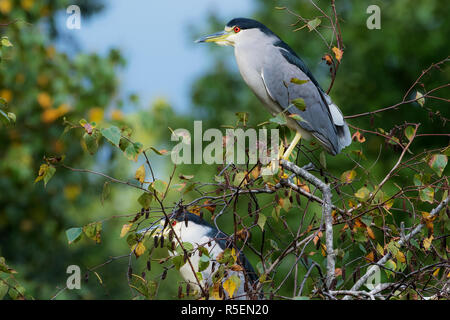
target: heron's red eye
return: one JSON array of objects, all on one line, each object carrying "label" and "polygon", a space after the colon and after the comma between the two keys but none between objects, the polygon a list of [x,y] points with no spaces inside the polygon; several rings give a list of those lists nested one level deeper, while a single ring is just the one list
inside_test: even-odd
[{"label": "heron's red eye", "polygon": [[235,26],[233,30],[234,30],[235,33],[237,33],[241,31],[240,27],[236,26]]},{"label": "heron's red eye", "polygon": [[177,223],[176,219],[175,221],[174,219],[171,224],[173,225],[171,226],[175,226]]}]

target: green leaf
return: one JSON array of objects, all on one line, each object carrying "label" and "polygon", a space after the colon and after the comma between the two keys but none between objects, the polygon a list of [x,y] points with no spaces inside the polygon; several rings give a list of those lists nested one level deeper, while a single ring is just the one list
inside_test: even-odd
[{"label": "green leaf", "polygon": [[279,250],[279,248],[277,242],[271,239],[270,238],[270,243],[273,249],[278,250]]},{"label": "green leaf", "polygon": [[149,194],[151,193],[144,192],[138,199],[139,204],[145,209],[149,209],[152,201],[153,199],[153,195]]},{"label": "green leaf", "polygon": [[293,103],[295,107],[302,111],[305,111],[306,109],[306,104],[304,100],[305,99],[299,98],[295,99],[294,98],[291,102]]},{"label": "green leaf", "polygon": [[167,150],[157,150],[156,148],[152,147],[149,148],[157,154],[161,156],[167,155],[168,154]]},{"label": "green leaf", "polygon": [[399,245],[397,242],[393,241],[391,241],[387,246],[388,251],[395,257],[399,251],[400,246]]},{"label": "green leaf", "polygon": [[285,117],[284,113],[280,113],[275,117],[268,120],[271,122],[280,125],[286,125],[287,123],[286,117]]},{"label": "green leaf", "polygon": [[209,266],[210,262],[210,257],[204,254],[203,253],[199,260],[198,265],[198,271],[200,272],[204,270]]},{"label": "green leaf", "polygon": [[8,273],[9,274],[14,274],[18,272],[11,268],[7,265],[4,257],[0,257],[0,272]]},{"label": "green leaf", "polygon": [[13,122],[15,123],[16,121],[16,115],[13,113],[10,112],[7,114],[8,116],[12,121]]},{"label": "green leaf", "polygon": [[86,145],[86,147],[88,151],[91,155],[95,154],[98,148],[98,134],[92,133],[94,134],[91,134],[85,133],[83,136],[84,141]]},{"label": "green leaf", "polygon": [[166,191],[167,185],[164,181],[160,180],[155,180],[152,185],[154,189],[158,192],[162,194]]},{"label": "green leaf", "polygon": [[420,190],[419,193],[420,200],[424,202],[428,202],[432,204],[433,204],[434,194],[434,189],[430,187],[427,187]]},{"label": "green leaf", "polygon": [[13,46],[11,42],[9,40],[7,36],[3,36],[1,39],[1,45],[6,47],[10,47]]},{"label": "green leaf", "polygon": [[406,127],[405,131],[405,135],[410,142],[413,137],[414,131],[414,127],[410,126],[409,126],[407,127]]},{"label": "green leaf", "polygon": [[290,117],[288,118],[291,118],[297,121],[304,122],[308,122],[298,114],[292,114],[288,116]]},{"label": "green leaf", "polygon": [[42,164],[40,167],[39,171],[38,176],[35,180],[35,183],[41,180],[44,180],[44,187],[52,177],[56,171],[56,168],[52,166],[50,166],[46,164]]},{"label": "green leaf", "polygon": [[369,198],[370,190],[365,187],[361,187],[355,194],[355,196],[359,199],[363,201],[367,200],[368,196]]},{"label": "green leaf", "polygon": [[416,186],[422,186],[423,184],[421,175],[417,174],[415,174],[413,179],[415,187]]},{"label": "green leaf", "polygon": [[46,170],[46,174],[44,176],[44,186],[46,186],[46,185],[52,177],[56,171],[56,168],[52,166],[49,166],[47,172]]},{"label": "green leaf", "polygon": [[[391,270],[395,270],[397,266],[395,262],[391,259],[386,262],[385,267]],[[390,270],[385,270],[385,272],[386,272],[388,276],[393,275],[393,272],[389,271]]]},{"label": "green leaf", "polygon": [[298,85],[301,85],[309,82],[311,80],[301,80],[297,78],[291,78],[290,82]]},{"label": "green leaf", "polygon": [[0,281],[0,300],[2,300],[7,293],[9,289],[8,285],[2,281]]},{"label": "green leaf", "polygon": [[125,149],[124,153],[127,159],[136,162],[138,159],[139,154],[143,151],[143,146],[141,143],[137,142],[135,143],[129,143]]},{"label": "green leaf", "polygon": [[79,240],[82,234],[83,229],[79,227],[75,227],[77,228],[71,228],[67,230],[66,231],[66,236],[68,240],[68,243],[71,244]]},{"label": "green leaf", "polygon": [[242,122],[244,126],[245,126],[248,121],[249,115],[249,113],[247,112],[236,112],[236,116],[237,116],[239,122]]},{"label": "green leaf", "polygon": [[111,126],[110,128],[105,129],[101,129],[101,133],[103,137],[104,137],[108,140],[114,145],[118,147],[120,142],[121,137],[121,133],[120,129],[115,126]]},{"label": "green leaf", "polygon": [[181,270],[180,269],[186,262],[184,259],[183,255],[176,255],[178,256],[174,256],[171,260],[177,270]]},{"label": "green leaf", "polygon": [[321,24],[321,20],[319,18],[315,18],[315,19],[308,21],[307,25],[309,30],[309,31],[313,31],[314,30]]},{"label": "green leaf", "polygon": [[319,160],[321,165],[322,165],[322,167],[326,169],[327,167],[326,159],[326,155],[324,151],[322,151],[319,156]]},{"label": "green leaf", "polygon": [[83,231],[87,237],[95,241],[99,244],[100,242],[101,244],[101,238],[102,222],[93,222],[95,223],[91,223],[85,226],[83,226]]},{"label": "green leaf", "polygon": [[357,228],[357,230],[354,235],[354,240],[358,242],[365,243],[367,242],[367,237],[364,231],[365,230],[361,228]]},{"label": "green leaf", "polygon": [[417,103],[422,107],[424,106],[425,100],[425,99],[422,93],[418,91],[417,90],[415,98]]},{"label": "green leaf", "polygon": [[264,230],[264,226],[266,222],[267,218],[264,214],[260,213],[258,218],[258,222],[257,223],[259,227],[260,227],[262,231]]},{"label": "green leaf", "polygon": [[190,251],[191,251],[195,248],[194,247],[190,242],[183,242],[182,244],[185,250]]},{"label": "green leaf", "polygon": [[106,181],[103,186],[101,197],[101,201],[102,205],[103,205],[105,201],[109,196],[111,192],[111,190],[110,185],[108,181]]},{"label": "green leaf", "polygon": [[448,162],[448,159],[446,155],[440,154],[433,154],[430,158],[428,162],[428,164],[433,171],[440,177],[441,177],[444,170]]}]

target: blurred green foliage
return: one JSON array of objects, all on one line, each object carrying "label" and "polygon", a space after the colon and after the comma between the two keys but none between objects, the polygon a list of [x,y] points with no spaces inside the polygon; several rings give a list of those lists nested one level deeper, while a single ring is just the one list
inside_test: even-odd
[{"label": "blurred green foliage", "polygon": [[[32,297],[43,299],[51,298],[65,283],[65,270],[69,264],[79,264],[83,271],[107,261],[108,257],[129,253],[128,244],[118,236],[125,219],[112,220],[112,212],[132,217],[141,207],[137,200],[143,192],[121,186],[112,188],[107,201],[101,207],[100,200],[105,180],[97,176],[82,174],[59,168],[46,186],[41,182],[34,183],[44,158],[65,156],[64,163],[73,168],[91,168],[126,181],[133,180],[129,170],[136,170],[144,161],[142,155],[129,165],[125,159],[135,160],[135,155],[114,151],[105,140],[116,140],[103,131],[113,125],[132,135],[133,141],[140,141],[144,148],[172,149],[168,127],[192,129],[194,120],[203,120],[203,129],[236,124],[236,112],[249,112],[249,126],[255,126],[269,119],[269,115],[243,82],[237,70],[231,48],[207,47],[215,57],[211,69],[192,84],[192,109],[186,114],[179,114],[163,99],[155,101],[150,109],[125,116],[120,111],[121,102],[115,96],[118,89],[116,70],[125,64],[119,52],[112,49],[107,56],[80,53],[71,56],[58,52],[52,41],[61,34],[55,27],[55,15],[71,3],[64,1],[0,0],[1,22],[17,21],[0,29],[0,36],[7,36],[13,46],[2,49],[2,62],[0,66],[0,97],[7,101],[8,111],[16,115],[15,124],[1,125],[0,130],[0,256],[4,256],[8,265],[19,271],[16,276]],[[397,104],[424,68],[448,56],[449,8],[437,0],[415,2],[414,6],[405,0],[397,0],[390,4],[380,1],[341,1],[337,4],[344,44],[344,55],[330,96],[347,116]],[[329,67],[321,59],[328,50],[321,38],[306,28],[295,32],[297,19],[285,10],[274,9],[284,6],[310,20],[321,15],[309,2],[254,0],[257,4],[253,17],[263,22],[293,48],[305,61],[325,90],[329,83]],[[355,142],[338,157],[326,156],[327,170],[338,179],[346,172],[357,177],[354,184],[345,187],[344,194],[364,200],[366,190],[385,176],[399,156],[399,150],[379,136],[364,134],[365,143]],[[381,127],[385,132],[400,135],[393,128],[406,122],[421,122],[419,133],[448,133],[448,123],[442,120],[450,116],[444,102],[427,100],[423,108],[416,103],[404,105],[393,111],[348,121],[352,125],[374,131]],[[119,260],[101,268],[101,283],[91,275],[81,291],[63,292],[61,298],[128,298],[132,295],[127,285],[127,261]],[[300,222],[295,210],[288,206],[275,214],[272,205],[262,211],[268,218],[265,239],[274,248],[282,248],[289,240],[278,214],[295,230]],[[368,233],[360,230],[354,236],[358,244],[342,239],[345,230],[337,235],[339,264],[370,253],[366,245]],[[193,181],[211,183],[220,168],[213,166],[183,165],[178,167],[173,183],[185,183],[178,175],[194,175]],[[101,243],[95,245],[96,233],[89,229],[81,241],[68,247],[65,231],[70,228],[84,226],[103,221]],[[411,148],[413,152],[445,147],[449,137],[418,137]],[[151,162],[158,178],[168,181],[172,163],[152,152]],[[450,69],[447,63],[441,70],[435,70],[424,78],[427,90],[449,80]],[[366,8],[371,3],[381,7],[381,30],[366,29]],[[176,298],[177,281],[165,281],[158,290],[158,298]],[[196,30],[198,35],[220,30],[231,17],[210,16],[211,30]],[[174,191],[168,194],[165,203],[171,205],[183,197],[186,204],[199,195]],[[103,5],[96,1],[75,1],[86,13],[94,15]],[[95,142],[86,140],[87,124],[93,122],[105,139],[99,137]],[[247,212],[249,199],[245,198],[236,205],[247,226],[253,223]],[[394,178],[396,184],[413,185],[414,173],[411,169]],[[219,221],[224,232],[233,233],[232,215],[227,213]],[[281,280],[294,263],[289,257],[281,266],[275,277],[276,282]],[[387,219],[396,228],[402,220],[409,226],[414,222],[409,218],[395,213]],[[320,222],[320,206],[310,204],[307,220]],[[316,252],[313,258],[322,266],[325,261],[318,246],[312,244],[307,250]],[[145,271],[145,257],[133,265],[135,275]],[[149,279],[159,278],[164,266],[154,265]],[[262,241],[261,232],[254,228],[251,241],[257,244]],[[397,189],[390,181],[383,192],[391,197]],[[261,265],[256,256],[246,251],[255,268],[261,270]],[[259,202],[270,205],[273,201],[273,195],[262,195]],[[288,283],[279,293],[288,296],[292,294],[292,285]],[[329,14],[329,1],[316,1]],[[309,155],[319,164],[320,149]],[[420,210],[428,210],[433,206],[421,200]],[[365,167],[375,166],[368,172],[355,165],[355,160]],[[319,27],[326,39],[330,39],[329,30]],[[308,281],[304,292],[310,292],[314,282]],[[155,259],[165,256],[163,250],[156,250]],[[168,276],[181,279],[175,270],[170,270]],[[423,169],[430,177],[434,170],[424,165]],[[448,98],[448,87],[438,94]],[[309,162],[300,155],[300,165]],[[439,193],[433,196],[439,201],[443,195]],[[128,146],[119,145],[123,152]],[[298,206],[305,209],[306,201]],[[355,270],[351,265],[348,275]],[[74,126],[78,129],[63,131]]]},{"label": "blurred green foliage", "polygon": [[[80,136],[64,134],[63,118],[91,118],[101,122],[107,108],[114,100],[118,85],[116,70],[125,64],[118,50],[112,50],[105,56],[79,53],[72,56],[57,51],[52,41],[58,34],[51,31],[56,13],[62,11],[73,2],[65,1],[1,1],[0,2],[1,23],[10,23],[0,28],[1,35],[7,35],[13,46],[4,50],[0,67],[0,97],[6,100],[9,111],[16,115],[16,122],[0,128],[0,245],[0,256],[6,257],[7,262],[14,265],[29,294],[38,298],[50,298],[56,291],[56,286],[64,285],[68,261],[76,262],[84,251],[68,248],[64,233],[65,229],[81,220],[88,221],[97,215],[88,209],[92,202],[98,202],[97,194],[102,187],[102,181],[61,170],[45,188],[43,184],[34,182],[44,156],[54,156],[64,154],[68,162],[75,166],[88,167],[95,162],[95,158],[87,156],[80,142]],[[100,8],[97,1],[83,1],[86,16]],[[105,165],[112,159],[108,156],[102,158],[106,171],[112,170],[114,166]],[[90,292],[82,292],[86,296]]]}]

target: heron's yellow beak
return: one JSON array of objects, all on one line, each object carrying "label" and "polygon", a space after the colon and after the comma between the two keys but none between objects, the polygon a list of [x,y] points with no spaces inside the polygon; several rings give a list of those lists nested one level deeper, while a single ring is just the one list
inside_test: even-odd
[{"label": "heron's yellow beak", "polygon": [[230,36],[230,33],[226,31],[222,31],[209,35],[205,36],[200,38],[195,41],[196,43],[209,42],[214,42],[220,45],[229,45],[231,44],[229,40],[226,39]]}]

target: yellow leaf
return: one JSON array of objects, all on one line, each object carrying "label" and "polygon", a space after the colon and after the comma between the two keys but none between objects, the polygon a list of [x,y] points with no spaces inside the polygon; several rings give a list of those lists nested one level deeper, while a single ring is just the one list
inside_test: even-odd
[{"label": "yellow leaf", "polygon": [[361,200],[365,200],[369,197],[370,193],[370,190],[365,187],[363,187],[359,189],[354,195]]},{"label": "yellow leaf", "polygon": [[321,254],[325,257],[327,255],[326,252],[327,248],[325,244],[321,243]]},{"label": "yellow leaf", "polygon": [[372,229],[368,226],[367,225],[366,229],[369,237],[373,240],[375,240],[375,236]]},{"label": "yellow leaf", "polygon": [[49,59],[53,59],[56,53],[56,50],[54,46],[50,46],[46,48],[46,54]]},{"label": "yellow leaf", "polygon": [[224,291],[225,290],[228,294],[231,299],[232,298],[237,288],[238,281],[236,281],[240,279],[235,276],[232,276],[226,280],[223,284]]},{"label": "yellow leaf", "polygon": [[55,121],[59,116],[59,112],[55,109],[47,109],[41,114],[41,118],[42,122],[47,123],[51,123]]},{"label": "yellow leaf", "polygon": [[68,104],[64,103],[63,103],[58,106],[57,110],[59,117],[63,116],[64,115],[68,112],[69,112],[71,108]]},{"label": "yellow leaf", "polygon": [[65,198],[71,201],[76,199],[80,193],[81,191],[81,190],[80,186],[76,185],[68,185],[64,187],[64,194]]},{"label": "yellow leaf", "polygon": [[383,208],[386,208],[384,209],[389,210],[392,206],[394,203],[394,199],[392,199],[390,200],[385,202],[383,206]]},{"label": "yellow leaf", "polygon": [[418,91],[416,93],[415,99],[418,104],[419,104],[422,108],[425,102],[425,99],[422,93]]},{"label": "yellow leaf", "polygon": [[128,232],[130,229],[132,225],[133,224],[124,224],[122,227],[120,235],[121,238],[125,236]]},{"label": "yellow leaf", "polygon": [[243,270],[242,266],[238,265],[239,264],[235,264],[233,265],[229,268],[233,271],[240,272],[238,271],[243,271]]},{"label": "yellow leaf", "polygon": [[46,75],[42,74],[40,74],[37,78],[37,82],[39,86],[45,87],[49,83],[49,79]]},{"label": "yellow leaf", "polygon": [[0,97],[6,100],[8,103],[11,102],[12,98],[13,94],[12,96],[12,91],[7,89],[4,89],[0,91]]},{"label": "yellow leaf", "polygon": [[352,140],[356,140],[360,143],[364,143],[366,140],[364,136],[358,131],[356,131],[352,136]]},{"label": "yellow leaf", "polygon": [[214,204],[208,200],[207,200],[202,204],[204,205],[203,208],[207,210],[212,214],[214,214],[215,208],[216,210],[216,205]]},{"label": "yellow leaf", "polygon": [[433,276],[436,277],[437,277],[440,270],[440,268],[438,268],[433,272]]},{"label": "yellow leaf", "polygon": [[322,60],[325,60],[327,65],[331,65],[332,63],[332,58],[329,54],[325,54],[323,58],[322,56]]},{"label": "yellow leaf", "polygon": [[37,100],[39,104],[42,108],[46,109],[51,107],[53,103],[52,99],[49,94],[45,92],[38,93]]},{"label": "yellow leaf", "polygon": [[406,261],[405,255],[400,251],[398,251],[396,256],[397,260],[403,263],[407,262]]},{"label": "yellow leaf", "polygon": [[113,110],[111,114],[111,119],[114,120],[119,121],[117,120],[122,120],[124,116],[123,115],[122,111],[118,110]]},{"label": "yellow leaf", "polygon": [[382,256],[384,255],[384,249],[378,242],[376,247],[377,249],[377,251],[381,257]]},{"label": "yellow leaf", "polygon": [[340,62],[342,58],[343,54],[343,51],[340,49],[336,47],[333,47],[332,50],[335,55],[336,59]]},{"label": "yellow leaf", "polygon": [[341,176],[341,181],[344,183],[351,183],[357,175],[355,170],[348,170],[350,171],[345,171]]},{"label": "yellow leaf", "polygon": [[234,260],[235,263],[237,260],[236,250],[233,248],[232,247],[231,254]]},{"label": "yellow leaf", "polygon": [[135,174],[135,179],[139,181],[140,183],[144,183],[144,182],[146,175],[145,166],[143,165],[141,165],[137,170]]},{"label": "yellow leaf", "polygon": [[306,184],[299,184],[299,187],[305,191],[309,193],[310,193],[310,189],[308,185]]},{"label": "yellow leaf", "polygon": [[12,5],[11,0],[0,0],[0,11],[1,13],[6,15],[11,11],[12,7]]},{"label": "yellow leaf", "polygon": [[200,216],[201,208],[200,206],[191,206],[190,208],[189,206],[189,211],[194,214],[198,216]]},{"label": "yellow leaf", "polygon": [[425,238],[423,241],[423,245],[425,250],[428,250],[431,245],[433,238],[434,238],[432,234],[429,238]]},{"label": "yellow leaf", "polygon": [[355,227],[358,228],[364,228],[367,226],[360,220],[362,219],[358,218],[354,220],[355,224]]},{"label": "yellow leaf", "polygon": [[259,166],[257,166],[251,171],[251,175],[254,180],[255,180],[259,177],[260,173],[260,169]]},{"label": "yellow leaf", "polygon": [[431,233],[433,233],[434,227],[433,221],[436,219],[436,216],[434,216],[432,217],[429,212],[422,211],[422,215],[423,219],[426,224],[426,226]]},{"label": "yellow leaf", "polygon": [[374,262],[374,254],[372,250],[370,253],[366,255],[366,259],[372,262]]},{"label": "yellow leaf", "polygon": [[103,282],[99,274],[95,271],[94,272],[94,273],[97,277],[101,285],[102,283],[103,285]]},{"label": "yellow leaf", "polygon": [[322,233],[320,230],[317,235],[313,238],[313,241],[314,245],[317,245],[318,240],[319,242],[320,237],[322,237]]},{"label": "yellow leaf", "polygon": [[21,5],[24,10],[28,11],[32,8],[34,4],[34,0],[21,0]]},{"label": "yellow leaf", "polygon": [[144,242],[139,242],[136,246],[134,252],[136,256],[136,258],[137,258],[143,254],[145,252],[146,248],[144,244],[142,243]]},{"label": "yellow leaf", "polygon": [[97,122],[97,123],[102,121],[104,116],[104,110],[100,108],[96,107],[95,107],[91,109],[90,108],[88,116],[90,122]]}]

